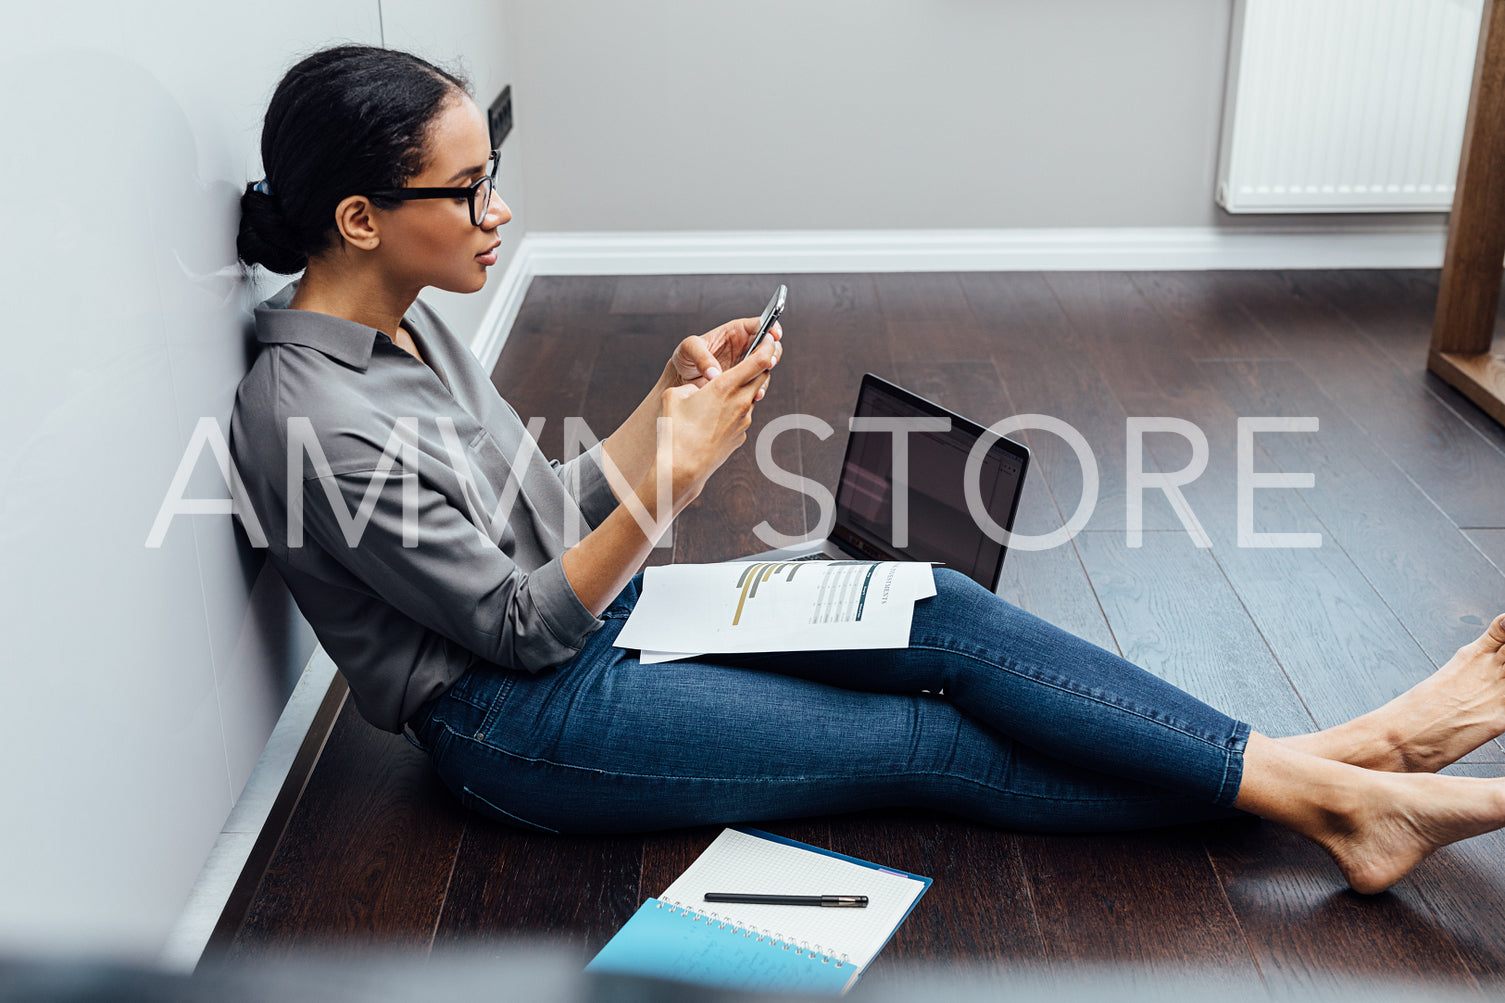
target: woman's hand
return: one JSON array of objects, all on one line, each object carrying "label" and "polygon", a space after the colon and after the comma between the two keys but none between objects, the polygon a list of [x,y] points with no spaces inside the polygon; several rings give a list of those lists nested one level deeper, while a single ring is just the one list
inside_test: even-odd
[{"label": "woman's hand", "polygon": [[[757,333],[760,318],[742,318],[722,325],[704,334],[687,337],[677,346],[666,369],[672,387],[690,385],[700,388],[735,364]],[[776,320],[769,331],[771,342],[778,342],[782,336],[781,326]],[[757,394],[755,399],[762,399],[765,388]],[[774,354],[775,360],[781,349]]]},{"label": "woman's hand", "polygon": [[[697,497],[706,480],[746,438],[754,403],[762,398],[781,350],[776,337],[766,339],[749,358],[707,378],[700,367],[720,369],[720,363],[739,354],[756,333],[757,318],[726,324],[707,335],[687,338],[680,346],[671,365],[679,366],[681,355],[700,358],[693,367],[702,374],[665,389],[660,399],[660,418],[670,421],[669,435],[659,437],[657,463],[659,468],[671,471],[675,512]],[[712,353],[712,343],[723,351],[719,356]],[[704,350],[710,358],[696,354]]]}]

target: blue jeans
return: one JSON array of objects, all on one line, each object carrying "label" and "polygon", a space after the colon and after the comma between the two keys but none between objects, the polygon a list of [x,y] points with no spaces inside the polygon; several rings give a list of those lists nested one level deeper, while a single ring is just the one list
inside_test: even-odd
[{"label": "blue jeans", "polygon": [[479,664],[420,712],[412,726],[442,780],[468,808],[517,827],[553,832],[606,833],[832,814],[878,807],[924,807],[1012,829],[1060,832],[1140,828],[1234,815],[1249,728],[1119,657],[1008,604],[957,571],[936,569],[937,596],[916,603],[909,648],[703,656],[694,660],[642,665],[633,651],[612,646],[643,584],[638,575],[603,614],[604,622],[573,661],[533,675]]}]

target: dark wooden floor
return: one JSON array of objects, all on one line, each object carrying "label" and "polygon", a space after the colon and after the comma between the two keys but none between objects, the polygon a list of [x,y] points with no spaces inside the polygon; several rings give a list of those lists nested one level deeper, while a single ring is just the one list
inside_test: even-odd
[{"label": "dark wooden floor", "polygon": [[[790,278],[784,359],[752,429],[793,410],[819,415],[842,431],[860,376],[870,369],[986,424],[1015,413],[1053,414],[1076,427],[1095,451],[1101,494],[1087,530],[1056,550],[1009,554],[1004,596],[1130,658],[1270,734],[1288,734],[1334,724],[1387,700],[1431,671],[1505,606],[1505,431],[1423,369],[1437,272],[1312,272],[801,275]],[[1465,987],[1505,984],[1505,835],[1488,835],[1439,852],[1387,895],[1356,897],[1320,851],[1268,823],[1245,822],[1109,836],[1027,836],[921,813],[896,811],[763,824],[774,832],[935,877],[935,883],[869,973],[869,984],[906,961],[981,962],[1032,971],[1106,962],[1137,978],[1191,968],[1285,992],[1366,976]],[[606,838],[552,837],[512,831],[462,812],[407,741],[368,728],[347,705],[227,955],[253,961],[320,944],[349,955],[541,934],[575,947],[583,964],[648,896],[659,893],[708,843],[718,829]],[[496,385],[524,417],[545,415],[544,450],[559,455],[563,417],[578,414],[603,438],[649,388],[678,338],[760,310],[775,280],[767,276],[535,279],[495,374]],[[814,504],[761,478],[750,438],[677,525],[669,561],[712,561],[762,548],[750,530],[761,519],[790,534],[815,521]],[[1125,546],[1125,417],[1171,416],[1197,423],[1210,441],[1208,470],[1184,492],[1214,544],[1198,550],[1161,494],[1146,494],[1144,547]],[[1254,469],[1314,474],[1313,489],[1257,492],[1257,530],[1322,534],[1319,550],[1237,548],[1237,424],[1239,416],[1316,416],[1318,432],[1259,436]],[[1083,479],[1071,448],[1048,434],[1028,434],[1036,462],[1017,529],[1042,534],[1075,510]],[[775,443],[779,465],[832,485],[845,439],[790,432]],[[1146,438],[1146,468],[1177,472],[1191,457],[1185,440],[1159,433]],[[1490,744],[1453,770],[1472,775],[1505,774],[1505,750]]]}]

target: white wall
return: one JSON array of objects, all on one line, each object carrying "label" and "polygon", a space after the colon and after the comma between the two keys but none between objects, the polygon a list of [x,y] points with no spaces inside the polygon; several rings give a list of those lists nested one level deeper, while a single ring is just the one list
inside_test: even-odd
[{"label": "white wall", "polygon": [[[249,308],[286,279],[244,276],[234,262],[234,236],[242,186],[258,177],[261,117],[276,81],[306,51],[348,39],[389,44],[428,48],[445,62],[459,54],[487,100],[505,78],[505,20],[487,0],[449,0],[421,9],[416,0],[267,0],[250,7],[163,0],[129,6],[107,0],[52,1],[10,9],[0,43],[0,220],[0,295],[8,330],[0,397],[0,474],[0,633],[3,638],[6,767],[0,777],[0,952],[98,951],[149,961],[156,956],[315,644],[278,577],[224,515],[178,516],[156,550],[144,544],[199,416],[213,416],[226,434],[233,393],[253,355]],[[189,498],[229,498],[212,453],[204,453],[185,492]],[[484,293],[449,311],[458,335],[470,339],[488,300]],[[424,21],[446,24],[448,34],[424,34]]]},{"label": "white wall", "polygon": [[[1268,226],[1269,218],[1231,218],[1213,202],[1232,0],[764,0],[755,4],[723,0],[515,0],[518,121],[529,128],[525,165],[529,231],[1126,227]],[[1301,222],[1355,229],[1396,224],[1395,216],[1306,217]],[[1431,214],[1399,218],[1407,225],[1441,222]]]}]

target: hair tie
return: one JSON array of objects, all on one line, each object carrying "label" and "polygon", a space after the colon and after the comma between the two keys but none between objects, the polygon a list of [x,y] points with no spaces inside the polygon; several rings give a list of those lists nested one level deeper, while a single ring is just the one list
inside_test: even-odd
[{"label": "hair tie", "polygon": [[264,176],[264,178],[255,183],[252,189],[262,194],[270,196],[271,194],[267,180]]}]

